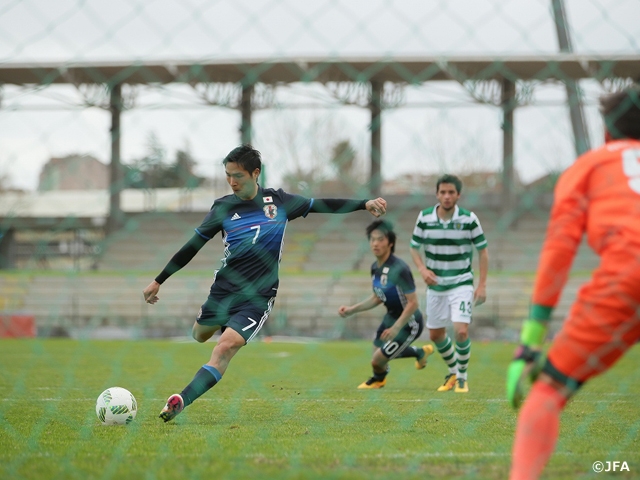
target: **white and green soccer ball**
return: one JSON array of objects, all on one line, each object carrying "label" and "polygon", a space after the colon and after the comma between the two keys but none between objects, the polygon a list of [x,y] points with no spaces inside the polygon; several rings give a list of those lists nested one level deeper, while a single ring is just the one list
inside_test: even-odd
[{"label": "white and green soccer ball", "polygon": [[96,408],[96,414],[103,425],[125,425],[131,423],[137,415],[137,403],[133,395],[126,389],[119,387],[111,387],[102,392],[97,399]]}]

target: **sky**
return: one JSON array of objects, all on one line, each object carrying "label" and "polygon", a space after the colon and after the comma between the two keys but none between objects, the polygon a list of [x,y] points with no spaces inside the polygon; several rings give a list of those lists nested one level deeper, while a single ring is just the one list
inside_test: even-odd
[{"label": "sky", "polygon": [[[6,0],[0,3],[0,64],[32,61],[69,63],[114,60],[194,59],[266,59],[308,56],[346,57],[363,56],[433,56],[545,54],[559,51],[548,0],[310,0],[158,1],[138,0]],[[415,173],[499,169],[502,159],[501,114],[497,107],[477,105],[463,87],[451,82],[430,82],[420,87],[404,87],[402,106],[383,111],[382,170],[385,179]],[[12,186],[34,191],[41,169],[50,157],[80,153],[92,155],[107,164],[109,158],[109,113],[103,109],[80,107],[86,99],[106,101],[105,92],[98,87],[59,86],[28,88],[6,85],[0,88],[0,173]],[[274,107],[254,112],[254,145],[263,152],[270,186],[281,186],[283,174],[294,169],[314,168],[330,174],[326,164],[333,144],[348,139],[358,152],[360,168],[365,169],[369,150],[369,113],[365,108],[338,105],[326,88],[316,84],[294,84],[276,89]],[[222,175],[221,158],[239,143],[240,112],[229,108],[204,106],[196,90],[186,85],[124,88],[134,107],[122,115],[122,156],[124,164],[146,155],[150,135],[156,134],[171,159],[177,149],[188,149],[197,162],[197,173],[207,176]],[[531,104],[515,110],[515,166],[524,183],[565,168],[575,159],[565,93],[561,84],[537,85]],[[575,52],[588,54],[640,54],[640,0],[565,0]],[[602,125],[597,112],[597,97],[605,91],[602,85],[587,81],[580,84],[585,93],[587,122],[593,147],[602,142]]]}]

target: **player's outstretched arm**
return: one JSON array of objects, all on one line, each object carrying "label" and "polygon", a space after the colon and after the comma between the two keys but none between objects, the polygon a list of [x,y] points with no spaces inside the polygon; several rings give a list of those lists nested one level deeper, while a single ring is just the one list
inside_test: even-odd
[{"label": "player's outstretched arm", "polygon": [[314,200],[308,212],[323,213],[336,213],[340,214],[353,212],[359,210],[367,210],[374,216],[378,217],[386,213],[386,209],[387,201],[381,198],[371,200],[337,199],[327,199],[319,198]]},{"label": "player's outstretched arm", "polygon": [[572,261],[577,251],[586,226],[588,204],[588,190],[591,168],[588,162],[576,162],[563,173],[556,186],[550,220],[539,261],[532,297],[531,319],[524,322],[521,335],[521,345],[517,350],[507,372],[507,397],[510,404],[517,409],[524,398],[524,383],[527,378],[535,377],[539,370],[538,360],[541,359],[541,350],[551,313],[558,301],[563,288],[567,280]]},{"label": "player's outstretched arm", "polygon": [[143,295],[146,303],[154,304],[160,299],[157,295],[161,284],[170,276],[185,266],[197,253],[207,241],[196,233],[172,258],[167,264],[160,274],[143,290]]},{"label": "player's outstretched arm", "polygon": [[537,376],[541,368],[542,356],[541,351],[547,331],[547,322],[530,319],[524,322],[521,333],[521,345],[516,349],[513,359],[509,365],[507,372],[506,387],[507,398],[510,405],[514,408],[519,408],[525,396],[525,388],[527,380],[534,380]]},{"label": "player's outstretched arm", "polygon": [[365,311],[374,308],[383,302],[375,295],[373,295],[365,300],[354,305],[350,306],[342,306],[338,308],[338,313],[341,317],[345,318],[359,312]]}]

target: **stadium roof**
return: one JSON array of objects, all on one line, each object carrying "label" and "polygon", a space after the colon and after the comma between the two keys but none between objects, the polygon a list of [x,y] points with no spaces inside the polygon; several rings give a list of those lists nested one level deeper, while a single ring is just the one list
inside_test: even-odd
[{"label": "stadium roof", "polygon": [[420,83],[433,80],[485,80],[507,78],[513,80],[583,79],[594,78],[600,80],[614,77],[640,79],[640,55],[598,55],[555,54],[530,56],[450,57],[378,57],[323,58],[315,57],[280,59],[207,60],[177,60],[46,63],[29,62],[19,63],[7,63],[0,65],[0,84],[85,84],[106,83],[147,84],[154,83],[245,82],[249,84],[260,82],[269,84],[299,82],[364,82],[373,80],[403,83]]}]

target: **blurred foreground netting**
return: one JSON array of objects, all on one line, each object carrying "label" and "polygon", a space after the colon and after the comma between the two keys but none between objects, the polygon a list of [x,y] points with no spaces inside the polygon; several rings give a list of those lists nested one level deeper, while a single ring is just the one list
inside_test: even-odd
[{"label": "blurred foreground netting", "polygon": [[[636,0],[369,2],[212,2],[208,4],[21,0],[0,5],[0,337],[28,337],[22,340],[0,339],[0,478],[208,478],[213,474],[225,478],[380,478],[392,472],[407,478],[441,477],[506,478],[515,419],[504,398],[504,372],[525,317],[558,175],[583,151],[604,141],[597,101],[602,94],[619,91],[640,79],[640,3]],[[447,368],[436,354],[421,373],[407,360],[394,361],[386,389],[364,393],[354,388],[370,374],[370,343],[385,311],[382,306],[343,320],[336,311],[371,296],[370,264],[374,261],[364,230],[373,218],[363,211],[344,215],[311,214],[287,224],[276,304],[255,342],[242,350],[225,379],[172,424],[164,425],[156,417],[168,395],[181,389],[210,354],[214,342],[198,345],[191,338],[191,327],[224,256],[224,241],[219,234],[183,269],[163,284],[158,305],[146,305],[141,292],[200,224],[216,198],[230,194],[221,161],[239,143],[251,143],[264,154],[260,185],[315,198],[387,198],[389,219],[398,235],[396,254],[413,268],[408,246],[419,211],[435,204],[435,181],[444,172],[458,175],[464,184],[460,206],[477,213],[489,245],[488,302],[474,311],[469,397],[435,394]],[[638,382],[634,348],[618,367],[590,384],[566,412],[558,451],[547,471],[551,479],[588,476],[594,461],[629,461],[637,472],[638,421],[633,414]],[[94,410],[96,395],[116,384],[132,391],[140,404],[140,414],[128,429],[99,429]],[[580,288],[599,261],[583,243],[550,328],[555,334]],[[414,269],[423,312],[425,286]],[[415,345],[429,342],[426,331]]]}]

